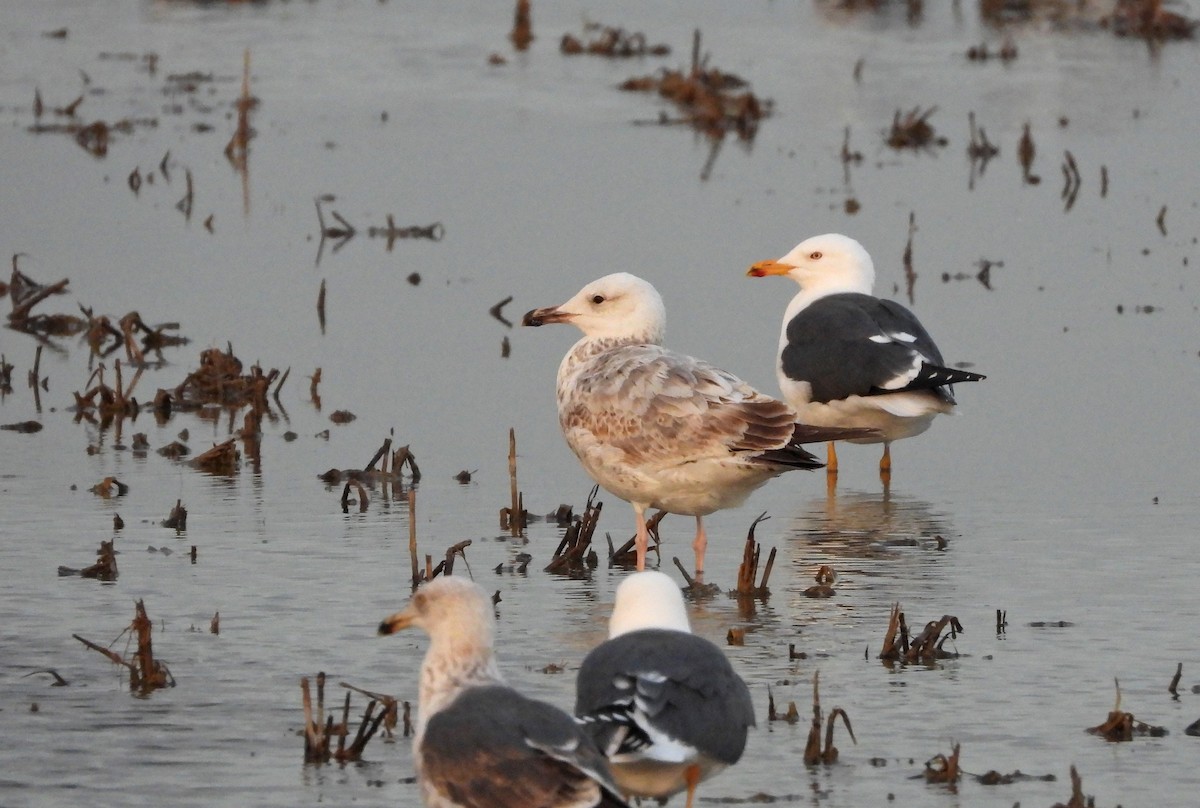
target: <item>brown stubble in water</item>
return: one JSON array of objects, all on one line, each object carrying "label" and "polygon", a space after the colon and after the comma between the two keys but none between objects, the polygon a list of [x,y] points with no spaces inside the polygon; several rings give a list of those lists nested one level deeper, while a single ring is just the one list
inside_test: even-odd
[{"label": "brown stubble in water", "polygon": [[[836,707],[830,713],[826,722],[824,719],[819,697],[819,670],[813,675],[813,717],[803,756],[805,764],[811,766],[820,763],[828,765],[837,762],[839,754],[838,749],[833,743],[833,736],[837,718],[841,718],[853,742],[857,744],[848,715],[842,707]],[[825,725],[824,747],[822,746],[821,731],[823,721]]]},{"label": "brown stubble in water", "polygon": [[[396,701],[393,697],[384,697],[383,708],[376,715],[375,710],[381,699],[373,699],[369,702],[357,729],[353,742],[347,748],[346,739],[350,733],[349,716],[351,695],[350,690],[362,693],[368,692],[342,683],[347,690],[343,704],[341,723],[334,724],[333,710],[325,716],[324,696],[325,674],[319,671],[316,678],[317,704],[314,713],[307,676],[301,678],[302,699],[305,717],[305,730],[304,763],[320,764],[335,761],[341,764],[359,761],[367,744],[377,731],[381,724],[390,719],[393,727],[395,723]],[[337,740],[336,749],[331,746],[335,736]]]},{"label": "brown stubble in water", "polygon": [[111,661],[128,669],[130,676],[130,687],[145,695],[158,688],[175,686],[175,681],[168,667],[162,662],[154,657],[152,645],[152,624],[148,617],[143,601],[139,599],[135,605],[135,616],[133,621],[122,633],[129,632],[137,638],[137,649],[132,659],[127,659],[109,648],[90,641],[76,634],[71,635],[86,646],[108,657]]}]

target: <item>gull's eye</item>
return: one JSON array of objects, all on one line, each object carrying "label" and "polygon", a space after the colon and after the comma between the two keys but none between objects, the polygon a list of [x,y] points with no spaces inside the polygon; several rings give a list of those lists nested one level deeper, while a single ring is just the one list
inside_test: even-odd
[{"label": "gull's eye", "polygon": [[815,251],[809,254],[809,259],[815,261],[821,259],[823,256],[822,252],[818,251]]},{"label": "gull's eye", "polygon": [[597,294],[592,296],[591,300],[593,304],[598,305],[602,304],[606,299],[602,294]]}]

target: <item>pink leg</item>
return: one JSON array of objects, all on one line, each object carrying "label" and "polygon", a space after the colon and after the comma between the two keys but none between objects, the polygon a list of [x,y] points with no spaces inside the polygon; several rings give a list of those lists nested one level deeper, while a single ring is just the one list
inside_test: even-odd
[{"label": "pink leg", "polygon": [[644,514],[645,507],[640,505],[635,504],[634,507],[636,518],[636,532],[635,539],[636,561],[636,568],[639,572],[645,570],[645,562],[648,549],[648,531]]},{"label": "pink leg", "polygon": [[702,521],[702,516],[696,515],[696,522],[697,530],[693,545],[697,577],[702,579],[704,568],[704,558],[707,544],[707,540]]}]

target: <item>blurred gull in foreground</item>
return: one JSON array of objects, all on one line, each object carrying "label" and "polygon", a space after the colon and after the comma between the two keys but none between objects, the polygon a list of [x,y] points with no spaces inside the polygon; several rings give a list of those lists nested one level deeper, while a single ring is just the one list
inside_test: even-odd
[{"label": "blurred gull in foreground", "polygon": [[[799,283],[801,289],[785,309],[776,373],[784,398],[795,408],[801,421],[824,426],[865,427],[877,430],[877,435],[848,439],[857,443],[885,443],[879,473],[887,481],[891,471],[890,442],[924,433],[937,413],[951,413],[956,405],[951,384],[985,379],[981,374],[945,367],[940,351],[915,315],[900,304],[871,296],[876,271],[869,253],[856,241],[841,234],[826,234],[806,239],[780,259],[757,262],[746,273],[751,276],[784,275]],[[836,452],[830,442],[828,471],[837,471]]]},{"label": "blurred gull in foreground", "polygon": [[823,465],[799,444],[865,434],[856,430],[833,430],[796,424],[794,411],[784,403],[756,391],[740,379],[701,360],[661,347],[665,329],[665,307],[653,285],[629,273],[615,273],[593,281],[562,305],[529,311],[523,318],[523,326],[570,322],[585,334],[562,359],[557,376],[558,415],[567,442],[589,475],[601,486],[632,505],[636,516],[637,570],[644,570],[648,541],[645,512],[649,506],[696,517],[695,570],[702,575],[707,542],[702,516],[741,504],[751,492],[776,475],[794,468],[813,469]]},{"label": "blurred gull in foreground", "polygon": [[655,570],[632,574],[618,587],[608,640],[591,651],[582,663],[577,680],[576,714],[612,764],[614,778],[625,795],[664,798],[686,789],[688,808],[692,806],[698,783],[741,759],[749,727],[756,725],[749,690],[717,645],[692,634],[680,590],[668,576]]},{"label": "blurred gull in foreground", "polygon": [[418,717],[413,746],[415,766],[424,804],[433,808],[627,808],[612,781],[606,760],[568,714],[546,703],[527,698],[504,683],[493,657],[495,622],[491,600],[481,588],[469,580],[453,576],[434,579],[415,593],[406,609],[382,621],[378,633],[387,635],[411,626],[423,628],[432,640],[421,667]]}]

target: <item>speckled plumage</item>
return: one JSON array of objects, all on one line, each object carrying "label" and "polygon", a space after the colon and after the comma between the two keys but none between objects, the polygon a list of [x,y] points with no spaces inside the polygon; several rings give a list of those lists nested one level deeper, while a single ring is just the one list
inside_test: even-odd
[{"label": "speckled plumage", "polygon": [[424,804],[429,808],[624,808],[605,759],[568,714],[551,705],[525,697],[505,684],[494,659],[495,620],[490,597],[474,582],[455,576],[434,579],[416,592],[407,608],[381,622],[380,633],[389,634],[412,625],[424,629],[432,640],[421,667],[418,715],[413,745],[414,763]]},{"label": "speckled plumage", "polygon": [[570,322],[585,333],[560,362],[557,379],[558,415],[566,441],[590,476],[599,484],[634,507],[638,528],[638,570],[643,569],[646,543],[644,511],[650,507],[697,517],[696,570],[702,573],[706,542],[701,517],[717,510],[736,506],[767,480],[792,468],[819,468],[821,463],[799,445],[800,441],[831,439],[796,424],[795,414],[787,404],[759,392],[736,377],[701,360],[662,348],[666,314],[659,294],[648,282],[624,272],[594,280],[563,305],[530,311],[524,317],[524,325]]}]

